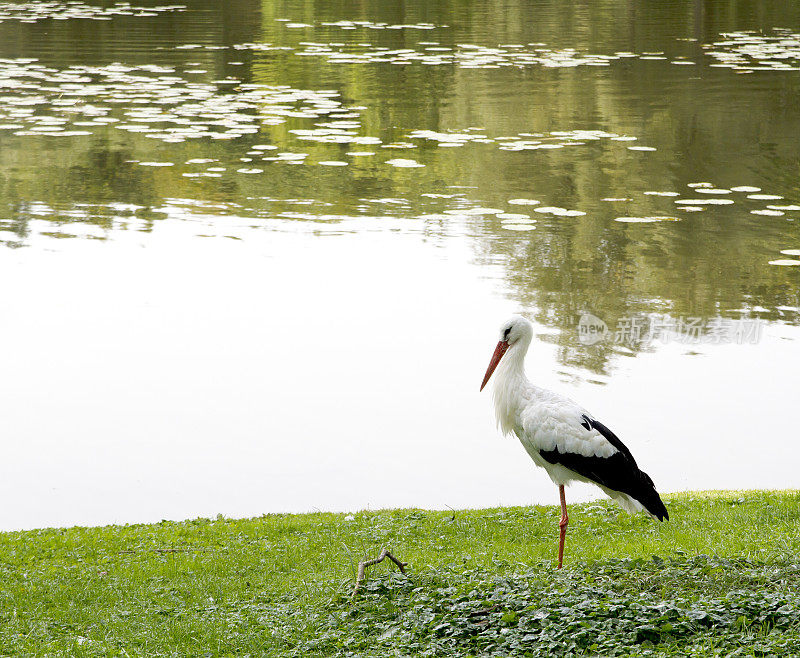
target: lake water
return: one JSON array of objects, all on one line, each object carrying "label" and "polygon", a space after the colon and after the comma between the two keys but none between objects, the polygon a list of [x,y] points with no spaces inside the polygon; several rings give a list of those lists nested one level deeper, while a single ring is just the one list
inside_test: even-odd
[{"label": "lake water", "polygon": [[[620,435],[661,490],[798,487],[796,425],[800,314],[800,4],[790,1],[692,2],[505,0],[489,3],[192,1],[179,4],[134,2],[0,3],[0,270],[5,285],[0,315],[5,346],[0,380],[2,529],[276,512],[414,506],[435,508],[557,502],[556,489],[514,440],[498,437],[489,392],[477,393],[501,323],[514,311],[531,318],[537,333],[527,364],[530,378],[578,400]],[[568,501],[598,496],[589,486],[572,488]]]}]

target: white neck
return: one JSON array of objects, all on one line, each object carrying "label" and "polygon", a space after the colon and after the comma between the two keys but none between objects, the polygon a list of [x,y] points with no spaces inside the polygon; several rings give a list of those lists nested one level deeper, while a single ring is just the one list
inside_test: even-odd
[{"label": "white neck", "polygon": [[524,361],[530,342],[530,338],[522,339],[509,348],[498,365],[494,375],[494,384],[493,395],[498,425],[503,433],[507,434],[513,432],[518,423],[518,414],[524,400],[523,395],[531,386],[524,369]]}]

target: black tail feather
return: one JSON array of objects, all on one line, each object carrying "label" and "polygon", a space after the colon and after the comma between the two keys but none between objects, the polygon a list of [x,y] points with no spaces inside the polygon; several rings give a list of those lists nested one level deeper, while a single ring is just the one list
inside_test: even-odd
[{"label": "black tail feather", "polygon": [[584,457],[579,455],[560,455],[557,449],[553,452],[545,452],[540,450],[540,454],[549,462],[562,464],[602,486],[627,494],[637,501],[651,514],[661,521],[670,519],[668,513],[650,477],[638,468],[635,460],[629,450],[615,434],[605,425],[583,413],[583,426],[586,430],[593,428],[608,440],[619,451],[609,457],[601,458]]},{"label": "black tail feather", "polygon": [[634,498],[643,505],[646,510],[660,521],[669,520],[669,514],[654,485],[651,478],[644,472],[640,470],[640,480],[639,485],[634,492],[628,493]]}]

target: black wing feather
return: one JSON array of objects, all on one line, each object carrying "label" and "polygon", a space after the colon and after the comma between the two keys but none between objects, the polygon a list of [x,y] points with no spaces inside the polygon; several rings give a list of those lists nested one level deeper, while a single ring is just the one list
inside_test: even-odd
[{"label": "black wing feather", "polygon": [[556,448],[551,451],[540,450],[541,456],[550,463],[559,464],[604,487],[627,494],[639,502],[652,514],[660,520],[668,520],[668,513],[649,476],[639,469],[630,451],[608,427],[584,414],[581,424],[588,431],[595,429],[616,448],[617,452],[609,457],[587,456],[574,453],[562,453]]}]

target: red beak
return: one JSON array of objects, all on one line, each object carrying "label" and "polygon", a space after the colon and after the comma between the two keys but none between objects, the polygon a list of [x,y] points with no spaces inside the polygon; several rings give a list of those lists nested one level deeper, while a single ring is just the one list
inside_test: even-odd
[{"label": "red beak", "polygon": [[500,341],[497,345],[492,357],[481,386],[480,390],[482,391],[505,353],[509,347],[509,343],[505,341]]}]

